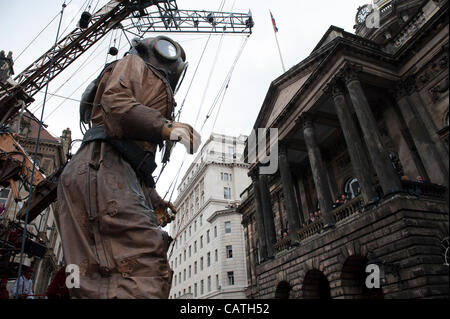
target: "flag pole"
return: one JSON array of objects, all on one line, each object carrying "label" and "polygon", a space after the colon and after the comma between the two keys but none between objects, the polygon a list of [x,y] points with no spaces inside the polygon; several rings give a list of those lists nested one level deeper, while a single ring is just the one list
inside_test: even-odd
[{"label": "flag pole", "polygon": [[278,39],[277,34],[278,28],[276,26],[275,20],[270,10],[269,11],[271,17],[274,30],[274,34],[278,50],[282,66],[283,72],[284,74],[286,71],[280,48]]},{"label": "flag pole", "polygon": [[286,72],[284,63],[281,52],[277,36],[276,32],[274,32],[275,37],[279,53],[282,66],[283,71],[284,73]]}]

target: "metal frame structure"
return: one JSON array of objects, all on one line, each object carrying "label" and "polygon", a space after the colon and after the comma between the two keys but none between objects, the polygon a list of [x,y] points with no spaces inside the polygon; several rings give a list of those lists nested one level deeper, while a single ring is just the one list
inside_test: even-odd
[{"label": "metal frame structure", "polygon": [[[113,29],[118,28],[131,32],[135,28],[139,33],[154,32],[215,33],[233,33],[250,34],[254,24],[251,14],[228,13],[218,12],[187,10],[179,10],[175,0],[111,0],[93,15],[89,25],[85,30],[78,27],[57,43],[54,55],[54,67],[50,70],[54,47],[51,48],[15,78],[13,83],[9,82],[9,87],[5,86],[0,92],[0,125],[5,124],[18,113],[22,106],[21,100],[27,105],[35,101],[32,97],[44,87],[47,81],[52,80],[80,56]],[[150,7],[156,7],[157,11],[149,12]]]}]

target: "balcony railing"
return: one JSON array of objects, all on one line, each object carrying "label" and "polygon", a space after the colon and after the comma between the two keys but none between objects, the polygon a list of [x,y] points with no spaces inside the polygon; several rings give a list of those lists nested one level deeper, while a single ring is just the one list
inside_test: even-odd
[{"label": "balcony railing", "polygon": [[351,200],[335,209],[331,212],[333,217],[334,217],[335,222],[341,221],[342,220],[356,213],[361,212],[361,211],[364,206],[364,201],[362,195],[359,195]]},{"label": "balcony railing", "polygon": [[[416,196],[420,198],[428,198],[445,200],[446,192],[447,190],[445,186],[435,184],[426,182],[420,183],[415,181],[403,180],[402,185],[404,192],[410,195]],[[331,212],[335,222],[341,221],[355,214],[364,212],[365,203],[361,194],[353,199],[333,210]],[[323,226],[322,220],[321,219],[304,227],[298,231],[298,237],[300,241],[310,237],[320,232]],[[281,240],[277,245],[281,249],[285,249]]]},{"label": "balcony railing", "polygon": [[426,182],[421,183],[413,181],[405,180],[402,183],[403,189],[410,195],[421,197],[427,197],[439,199],[445,199],[446,187],[444,186]]},{"label": "balcony railing", "polygon": [[282,251],[289,248],[291,243],[291,242],[290,238],[284,238],[280,240],[274,245],[275,250],[278,252]]},{"label": "balcony railing", "polygon": [[323,227],[323,223],[322,219],[319,220],[314,222],[304,227],[298,231],[298,237],[300,241],[312,236],[313,235],[320,232],[320,231]]}]

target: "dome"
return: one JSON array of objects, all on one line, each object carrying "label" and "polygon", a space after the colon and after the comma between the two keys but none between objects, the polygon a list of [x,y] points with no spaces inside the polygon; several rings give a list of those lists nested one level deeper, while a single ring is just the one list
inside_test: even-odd
[{"label": "dome", "polygon": [[414,16],[415,16],[427,0],[374,0],[373,4],[369,4],[359,7],[356,14],[354,27],[356,35],[369,39],[380,44],[388,42],[395,34],[399,32],[406,23]]}]

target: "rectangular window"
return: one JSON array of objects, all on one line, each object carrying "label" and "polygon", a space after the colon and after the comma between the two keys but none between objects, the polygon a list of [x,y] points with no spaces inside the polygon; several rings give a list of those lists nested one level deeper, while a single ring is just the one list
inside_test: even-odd
[{"label": "rectangular window", "polygon": [[189,235],[191,238],[192,232],[191,234],[192,226],[189,226]]},{"label": "rectangular window", "polygon": [[184,261],[186,261],[186,250],[185,249],[183,254],[184,256]]},{"label": "rectangular window", "polygon": [[227,272],[228,284],[228,285],[232,286],[230,285],[234,285],[234,272]]},{"label": "rectangular window", "polygon": [[207,254],[207,266],[209,267],[211,263],[211,255],[209,251]]},{"label": "rectangular window", "polygon": [[197,283],[195,283],[194,286],[194,297],[197,297]]},{"label": "rectangular window", "polygon": [[182,280],[181,273],[181,272],[179,272],[179,283],[181,283],[181,278]]},{"label": "rectangular window", "polygon": [[195,261],[194,264],[194,274],[197,274],[197,261]]},{"label": "rectangular window", "polygon": [[215,253],[215,262],[218,262],[218,251],[216,248]]},{"label": "rectangular window", "polygon": [[197,230],[197,221],[194,221],[194,232],[198,231]]},{"label": "rectangular window", "polygon": [[204,282],[205,281],[201,280],[200,287],[200,293],[201,295],[204,294]]},{"label": "rectangular window", "polygon": [[209,293],[211,290],[211,276],[208,276],[207,283],[208,287],[207,288]]},{"label": "rectangular window", "polygon": [[200,249],[204,248],[203,247],[203,236],[201,236],[200,239]]},{"label": "rectangular window", "polygon": [[202,226],[203,222],[203,217],[204,216],[200,215],[200,226]]},{"label": "rectangular window", "polygon": [[215,226],[214,229],[214,236],[216,239],[217,235],[217,226]]},{"label": "rectangular window", "polygon": [[186,269],[184,269],[183,274],[183,279],[185,282],[186,278]]},{"label": "rectangular window", "polygon": [[231,189],[228,187],[224,187],[224,199],[231,199]]},{"label": "rectangular window", "polygon": [[177,256],[175,259],[175,269],[177,266]]},{"label": "rectangular window", "polygon": [[192,246],[189,246],[189,257],[191,257],[192,249],[191,250]]},{"label": "rectangular window", "polygon": [[233,257],[232,252],[232,245],[227,245],[226,248],[226,252],[227,258],[231,258]]},{"label": "rectangular window", "polygon": [[189,275],[188,273],[189,278],[191,278],[192,270],[192,268],[190,264],[189,266]]},{"label": "rectangular window", "polygon": [[197,253],[197,241],[195,241],[194,244],[194,253]]},{"label": "rectangular window", "polygon": [[207,234],[206,235],[207,239],[207,243],[211,242],[210,241],[210,230],[207,230]]},{"label": "rectangular window", "polygon": [[174,287],[176,287],[177,281],[177,275],[175,275],[174,278]]},{"label": "rectangular window", "polygon": [[179,263],[181,266],[182,260],[182,255],[180,252],[179,257]]},{"label": "rectangular window", "polygon": [[201,257],[200,260],[200,271],[204,270],[203,269],[203,257]]},{"label": "rectangular window", "polygon": [[219,276],[220,275],[216,274],[216,289],[219,289]]},{"label": "rectangular window", "polygon": [[232,222],[228,221],[226,222],[225,223],[225,233],[227,234],[231,233],[231,223]]}]

